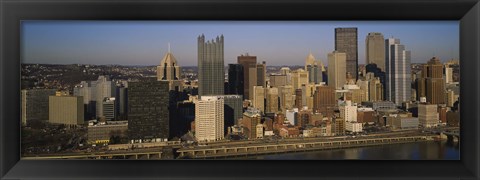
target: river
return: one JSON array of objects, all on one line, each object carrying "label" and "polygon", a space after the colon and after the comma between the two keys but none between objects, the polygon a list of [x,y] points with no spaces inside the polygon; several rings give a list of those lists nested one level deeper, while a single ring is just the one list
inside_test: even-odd
[{"label": "river", "polygon": [[460,160],[460,152],[458,143],[442,141],[427,141],[425,142],[421,142],[398,144],[373,146],[341,149],[322,150],[305,152],[299,152],[275,154],[252,156],[244,158],[233,158],[236,159],[249,159],[272,160],[343,160],[348,159],[371,160]]}]

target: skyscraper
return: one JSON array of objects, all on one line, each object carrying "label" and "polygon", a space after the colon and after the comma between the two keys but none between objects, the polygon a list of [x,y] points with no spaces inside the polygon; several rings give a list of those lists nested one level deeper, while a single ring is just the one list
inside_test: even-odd
[{"label": "skyscraper", "polygon": [[434,57],[428,61],[426,71],[427,76],[425,79],[425,93],[427,100],[427,102],[434,104],[445,104],[445,86],[443,76],[443,66],[439,59],[436,57]]},{"label": "skyscraper", "polygon": [[258,109],[262,112],[266,111],[265,110],[265,88],[264,88],[261,86],[253,86],[253,91],[252,101],[253,107]]},{"label": "skyscraper", "polygon": [[49,117],[49,96],[55,95],[56,89],[32,89],[28,90],[21,90],[21,119],[23,124],[26,125],[28,121],[35,120],[47,121]]},{"label": "skyscraper", "polygon": [[266,89],[266,94],[265,92],[266,98],[266,107],[265,112],[268,113],[278,113],[279,109],[278,107],[279,105],[279,95],[278,88],[274,87],[269,87],[267,88]]},{"label": "skyscraper", "polygon": [[385,40],[386,70],[386,90],[385,94],[386,96],[386,100],[394,102],[397,106],[402,104],[402,102],[411,101],[411,76],[410,51],[405,51],[405,46],[400,44],[400,39],[390,38]]},{"label": "skyscraper", "polygon": [[181,72],[176,59],[172,53],[170,51],[170,44],[169,47],[168,51],[165,55],[161,61],[159,66],[157,66],[157,80],[160,81],[168,81],[169,83],[169,90],[182,91],[183,91],[183,87],[181,79],[180,81],[181,76],[180,74]]},{"label": "skyscraper", "polygon": [[223,95],[224,101],[224,129],[226,133],[228,127],[238,124],[238,120],[243,117],[243,99],[241,95]]},{"label": "skyscraper", "polygon": [[366,63],[369,64],[376,64],[378,68],[379,68],[383,71],[385,71],[385,42],[384,37],[382,33],[376,32],[372,32],[367,35],[365,42],[366,44]]},{"label": "skyscraper", "polygon": [[293,98],[293,88],[291,85],[288,85],[284,86],[280,86],[278,89],[279,92],[280,108],[282,112],[282,113],[286,113],[286,110],[293,108],[294,103]]},{"label": "skyscraper", "polygon": [[343,53],[336,51],[333,52],[328,54],[328,85],[334,88],[335,89],[342,89],[343,86],[346,82],[346,65],[347,67],[346,60],[346,53]]},{"label": "skyscraper", "polygon": [[255,67],[255,66],[257,62],[257,57],[255,56],[251,56],[247,53],[244,55],[238,56],[237,59],[237,63],[242,65],[243,67],[243,71],[244,79],[243,77],[244,82],[243,86],[244,90],[243,89],[244,94],[243,98],[246,99],[250,99],[250,86],[249,88],[250,83],[249,68],[251,67]]},{"label": "skyscraper", "polygon": [[202,35],[198,37],[198,78],[199,82],[198,86],[199,96],[220,95],[224,95],[224,39],[223,35],[215,37],[216,39],[209,40],[205,43],[205,37],[202,33]]},{"label": "skyscraper", "polygon": [[224,138],[224,96],[203,96],[195,102],[195,136],[198,141],[214,141],[219,140]]},{"label": "skyscraper", "polygon": [[228,67],[229,67],[228,72],[228,94],[231,94],[244,95],[244,70],[242,65],[240,64],[229,64]]},{"label": "skyscraper", "polygon": [[358,43],[357,28],[353,27],[349,28],[335,28],[335,51],[342,52],[346,53],[346,68],[347,68],[346,72],[350,72],[354,79],[358,79]]},{"label": "skyscraper", "polygon": [[116,89],[115,91],[116,86],[114,84],[110,79],[108,76],[99,76],[97,81],[93,84],[95,84],[95,89],[94,96],[96,100],[96,117],[98,118],[104,116],[103,111],[103,99],[111,97],[115,97]]},{"label": "skyscraper", "polygon": [[138,140],[142,141],[147,139],[152,140],[163,140],[169,137],[170,126],[169,103],[170,99],[169,92],[169,83],[166,81],[157,81],[157,78],[149,78],[149,79],[137,82],[129,82],[128,99],[128,130],[129,138],[136,141]]},{"label": "skyscraper", "polygon": [[257,71],[257,85],[266,88],[266,62],[264,61],[263,60],[262,64],[258,64],[256,65]]},{"label": "skyscraper", "polygon": [[322,82],[322,68],[320,63],[319,62],[321,61],[317,61],[314,56],[310,53],[306,59],[305,67],[305,71],[309,72],[308,73],[308,82],[311,83],[320,84],[318,83]]}]

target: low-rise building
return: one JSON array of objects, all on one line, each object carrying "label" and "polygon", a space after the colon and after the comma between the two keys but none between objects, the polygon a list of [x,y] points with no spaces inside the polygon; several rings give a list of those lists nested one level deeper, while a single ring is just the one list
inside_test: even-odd
[{"label": "low-rise building", "polygon": [[127,136],[128,125],[128,121],[110,121],[105,123],[91,124],[87,127],[87,143],[92,144],[106,143],[106,144],[110,143],[110,139],[113,137],[117,136],[118,137],[122,137]]},{"label": "low-rise building", "polygon": [[353,133],[362,132],[363,130],[363,124],[361,123],[351,121],[347,121],[345,124],[345,130]]}]

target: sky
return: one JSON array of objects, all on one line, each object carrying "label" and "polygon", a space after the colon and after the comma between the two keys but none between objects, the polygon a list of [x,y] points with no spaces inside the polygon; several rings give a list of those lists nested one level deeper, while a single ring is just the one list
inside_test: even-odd
[{"label": "sky", "polygon": [[225,65],[236,62],[239,55],[247,53],[257,56],[257,62],[266,61],[267,65],[277,66],[304,65],[305,60],[309,53],[313,54],[317,60],[321,60],[328,66],[327,54],[334,51],[334,29],[338,27],[358,27],[358,56],[359,64],[365,64],[365,38],[369,32],[381,32],[385,38],[399,38],[401,43],[411,52],[411,63],[424,63],[434,56],[438,57],[443,61],[454,59],[459,59],[459,21],[454,21],[22,21],[21,26],[21,59],[22,63],[47,64],[94,64],[103,65],[107,64],[130,65],[158,65],[163,57],[168,51],[168,44],[170,43],[171,51],[177,60],[180,66],[197,66],[197,37],[203,33],[207,41],[224,34],[224,57]]}]

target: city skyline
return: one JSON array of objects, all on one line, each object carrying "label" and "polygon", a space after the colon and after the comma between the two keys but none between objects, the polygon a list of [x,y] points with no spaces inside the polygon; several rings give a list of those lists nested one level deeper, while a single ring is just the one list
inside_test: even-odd
[{"label": "city skyline", "polygon": [[225,37],[225,58],[224,67],[231,63],[236,63],[237,56],[246,53],[257,56],[259,62],[266,61],[269,66],[278,66],[303,65],[303,60],[311,53],[328,66],[327,54],[334,50],[334,33],[336,27],[358,27],[358,64],[365,64],[365,38],[369,32],[381,32],[386,39],[391,37],[398,38],[412,51],[412,63],[424,63],[433,56],[437,56],[443,61],[459,58],[459,26],[457,21],[362,21],[358,22],[346,21],[300,21],[296,22],[290,21],[273,22],[269,21],[120,21],[24,21],[22,25],[21,48],[21,59],[23,63],[42,64],[91,64],[104,65],[108,64],[131,65],[157,65],[168,51],[168,43],[171,43],[171,51],[178,60],[179,66],[196,66],[198,60],[195,39],[200,33],[211,39],[222,33]]}]

